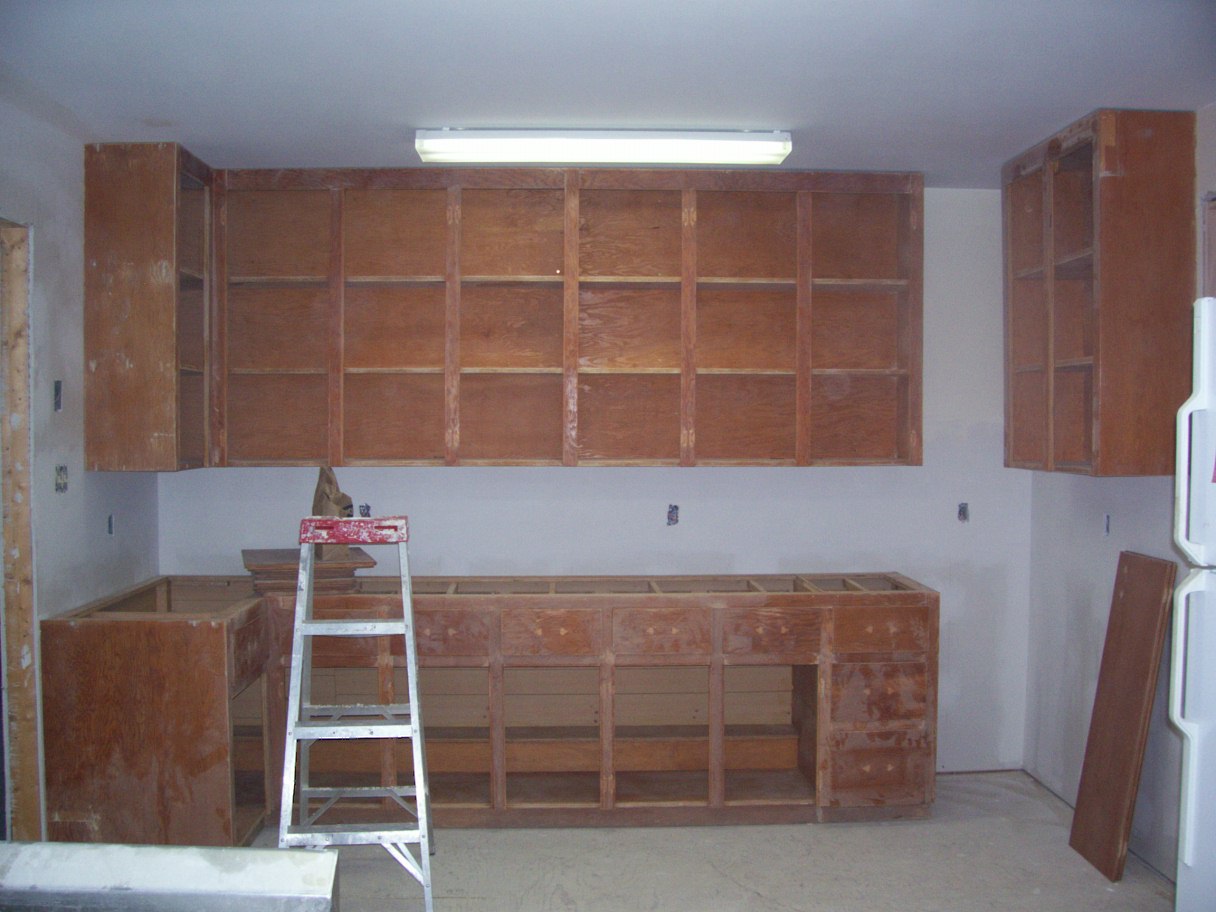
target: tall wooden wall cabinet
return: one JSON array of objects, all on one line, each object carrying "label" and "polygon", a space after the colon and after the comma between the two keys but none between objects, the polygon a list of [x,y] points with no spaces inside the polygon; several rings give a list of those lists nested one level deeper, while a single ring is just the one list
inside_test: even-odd
[{"label": "tall wooden wall cabinet", "polygon": [[207,317],[210,287],[210,191],[212,170],[175,144],[88,145],[85,150],[85,306],[84,310],[86,462],[87,469],[136,470],[172,470],[202,466],[206,459],[207,387],[206,377]]},{"label": "tall wooden wall cabinet", "polygon": [[[172,146],[92,148],[89,158],[89,406],[90,468],[167,469],[199,464],[222,465],[561,464],[919,464],[921,420],[922,181],[916,174],[535,169],[216,171],[211,180],[213,271],[201,244],[201,269],[184,268],[185,191],[170,179],[190,158]],[[192,309],[195,287],[213,307]]]},{"label": "tall wooden wall cabinet", "polygon": [[1173,472],[1175,412],[1189,392],[1191,304],[1194,296],[1195,254],[1194,177],[1194,114],[1101,109],[1007,163],[1003,170],[1006,327],[1006,465],[1017,467],[1098,475],[1165,475]]}]

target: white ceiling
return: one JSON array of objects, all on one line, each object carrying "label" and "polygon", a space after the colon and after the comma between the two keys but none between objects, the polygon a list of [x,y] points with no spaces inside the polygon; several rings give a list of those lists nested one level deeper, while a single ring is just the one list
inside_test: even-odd
[{"label": "white ceiling", "polygon": [[86,141],[177,140],[214,167],[390,167],[419,165],[411,143],[416,127],[507,127],[781,129],[792,131],[795,149],[783,168],[924,171],[929,186],[996,187],[1002,161],[1096,107],[1199,108],[1216,101],[1216,0],[0,0],[0,98],[48,120]]}]

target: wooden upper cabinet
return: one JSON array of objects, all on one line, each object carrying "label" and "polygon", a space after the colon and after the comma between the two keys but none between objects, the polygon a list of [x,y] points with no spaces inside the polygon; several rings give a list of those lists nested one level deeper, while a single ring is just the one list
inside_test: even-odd
[{"label": "wooden upper cabinet", "polygon": [[[135,247],[92,256],[90,371],[113,428],[139,428],[159,458],[133,462],[133,436],[90,423],[92,466],[169,469],[180,465],[609,464],[722,465],[919,464],[921,385],[922,188],[920,175],[522,169],[275,171],[218,171],[191,194],[172,147],[123,147],[108,154],[131,157],[140,148],[164,149],[156,184],[134,182],[135,167],[89,165],[92,242]],[[114,277],[138,284],[139,307],[114,301]],[[156,252],[155,269],[115,269]],[[176,373],[152,383],[146,377],[176,363]]]},{"label": "wooden upper cabinet", "polygon": [[93,470],[174,470],[204,465],[207,448],[208,305],[210,294],[210,200],[212,177],[210,169],[179,146],[171,144],[90,145],[85,148],[84,289],[86,467]]},{"label": "wooden upper cabinet", "polygon": [[1195,269],[1194,158],[1194,115],[1188,112],[1098,110],[1007,163],[1003,170],[1006,349],[1006,465],[1017,467],[1098,475],[1168,475],[1174,466],[1174,415],[1189,391],[1191,371],[1190,331]]}]

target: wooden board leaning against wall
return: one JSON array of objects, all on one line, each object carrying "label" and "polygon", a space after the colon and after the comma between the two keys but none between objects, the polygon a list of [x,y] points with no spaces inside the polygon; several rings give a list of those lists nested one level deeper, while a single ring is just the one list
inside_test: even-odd
[{"label": "wooden board leaning against wall", "polygon": [[538,169],[215,171],[211,190],[213,271],[207,327],[208,465],[603,464],[732,465],[919,464],[921,457],[922,179],[916,174]]}]

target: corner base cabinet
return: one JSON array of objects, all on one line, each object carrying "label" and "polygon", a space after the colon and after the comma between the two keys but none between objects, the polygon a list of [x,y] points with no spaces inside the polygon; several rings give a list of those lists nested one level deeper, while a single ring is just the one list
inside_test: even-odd
[{"label": "corner base cabinet", "polygon": [[263,671],[267,656],[265,608],[258,598],[234,598],[224,582],[191,584],[190,592],[164,577],[41,624],[41,640],[48,838],[55,841],[228,846],[249,844],[267,821],[270,746],[259,719],[264,707]]},{"label": "corner base cabinet", "polygon": [[[938,632],[938,594],[896,573],[846,575],[568,578],[420,578],[413,581],[429,777],[435,819],[439,826],[576,826],[820,821],[925,816],[934,797]],[[399,648],[373,639],[353,643],[349,638],[327,649],[322,639],[315,645],[313,693],[317,701],[390,702],[405,686]],[[310,759],[314,779],[329,775],[371,784],[394,781],[409,770],[409,750],[386,742],[381,745],[317,744]],[[293,602],[289,597],[269,597],[273,657],[268,673],[273,744],[282,731]],[[362,594],[316,597],[318,616],[392,614],[401,604],[388,581],[365,580]]]}]

